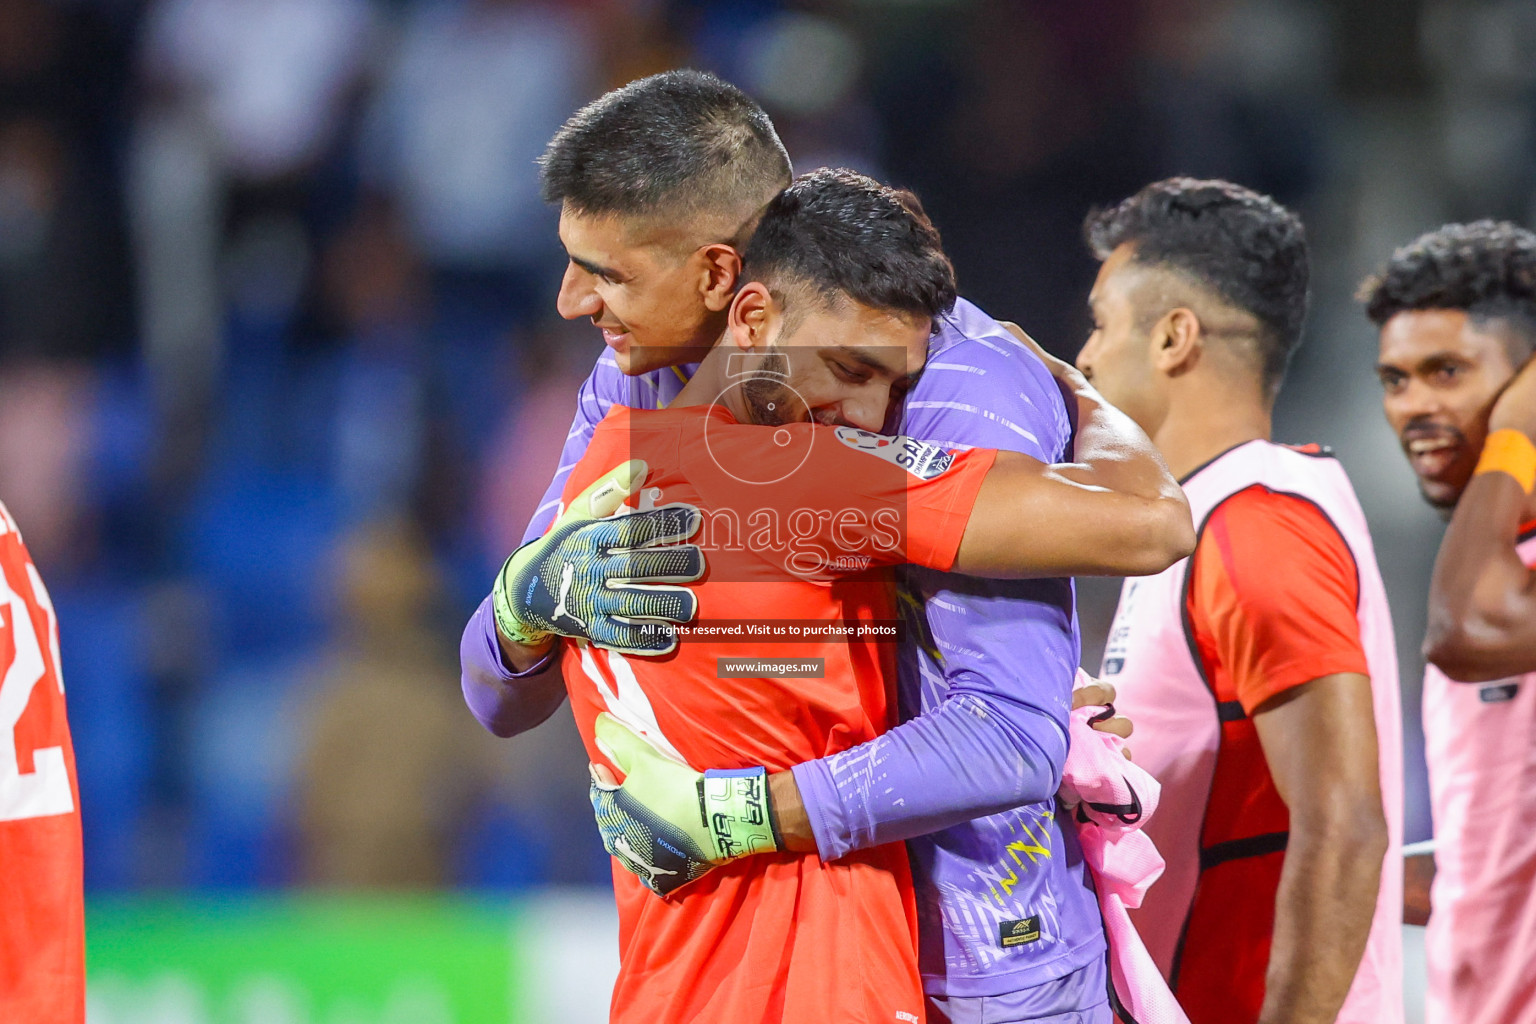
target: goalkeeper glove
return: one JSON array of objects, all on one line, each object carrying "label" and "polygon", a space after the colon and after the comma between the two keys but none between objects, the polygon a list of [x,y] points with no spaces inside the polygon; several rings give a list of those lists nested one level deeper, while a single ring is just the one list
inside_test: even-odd
[{"label": "goalkeeper glove", "polygon": [[590,795],[605,848],[648,887],[664,897],[728,860],[753,854],[775,852],[782,847],[770,814],[766,771],[763,767],[700,773],[660,752],[648,741],[605,712],[596,717],[596,743],[625,777],[622,786],[603,780],[593,765]]},{"label": "goalkeeper glove", "polygon": [[633,459],[598,479],[572,502],[545,535],[522,546],[507,560],[493,587],[493,607],[498,628],[510,641],[534,646],[553,634],[581,639],[623,654],[662,655],[676,648],[676,633],[671,624],[689,623],[697,614],[697,597],[687,587],[654,585],[699,580],[706,565],[697,545],[674,543],[691,537],[702,522],[699,510],[688,504],[672,504],[645,511],[615,514],[646,477],[647,463]]}]

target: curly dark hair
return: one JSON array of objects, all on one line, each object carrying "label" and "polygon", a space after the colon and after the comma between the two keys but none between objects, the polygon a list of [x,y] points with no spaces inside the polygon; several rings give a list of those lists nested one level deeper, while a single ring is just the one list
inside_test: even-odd
[{"label": "curly dark hair", "polygon": [[772,194],[789,184],[792,174],[790,159],[769,117],[757,103],[738,88],[707,72],[683,68],[639,79],[606,94],[577,111],[553,137],[539,161],[542,195],[546,202],[565,203],[583,214],[641,216],[707,211],[740,217],[743,209],[754,213]]},{"label": "curly dark hair", "polygon": [[1261,325],[1259,340],[1263,380],[1272,395],[1278,388],[1292,354],[1299,345],[1308,302],[1309,256],[1303,224],[1295,214],[1271,198],[1227,181],[1176,177],[1153,183],[1112,208],[1091,211],[1084,224],[1085,239],[1100,261],[1124,243],[1133,245],[1135,263],[1171,269],[1210,289],[1228,303],[1253,315]]},{"label": "curly dark hair", "polygon": [[1380,327],[1399,312],[1437,309],[1465,311],[1479,322],[1497,322],[1509,329],[1502,332],[1512,345],[1511,355],[1523,361],[1536,345],[1536,233],[1509,222],[1485,219],[1465,224],[1447,224],[1395,250],[1385,267],[1365,280],[1357,293],[1371,321]]},{"label": "curly dark hair", "polygon": [[801,176],[769,204],[747,246],[744,257],[744,280],[761,281],[786,305],[786,316],[795,317],[785,294],[805,289],[828,304],[844,296],[873,309],[896,311],[936,319],[951,310],[958,296],[953,266],[943,250],[939,236],[914,193],[887,186],[852,170],[822,168]]}]

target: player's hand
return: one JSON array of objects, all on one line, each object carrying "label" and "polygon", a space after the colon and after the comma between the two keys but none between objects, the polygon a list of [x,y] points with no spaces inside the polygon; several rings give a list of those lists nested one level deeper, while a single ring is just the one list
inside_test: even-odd
[{"label": "player's hand", "polygon": [[1057,358],[1042,347],[1017,324],[1006,321],[999,321],[1000,325],[1034,353],[1058,381],[1067,386],[1068,390],[1075,392],[1088,385],[1087,379],[1083,373],[1070,363]]},{"label": "player's hand", "polygon": [[732,858],[779,850],[780,846],[770,820],[766,771],[761,768],[700,773],[660,752],[654,745],[605,712],[598,715],[595,728],[596,744],[625,777],[619,785],[603,765],[591,765],[591,800],[606,850],[653,891],[664,897]]},{"label": "player's hand", "polygon": [[1536,358],[1531,358],[1505,387],[1491,410],[1489,422],[1489,432],[1500,429],[1516,429],[1536,442]]},{"label": "player's hand", "polygon": [[625,654],[658,655],[670,652],[678,643],[673,625],[690,622],[697,615],[697,598],[689,588],[666,585],[699,580],[706,565],[697,545],[677,543],[696,533],[702,517],[694,505],[672,504],[641,512],[619,513],[624,500],[644,483],[648,464],[634,459],[610,471],[581,493],[543,536],[522,546],[507,560],[493,587],[493,606],[498,628],[509,640],[532,647],[553,634],[583,638],[596,645]]},{"label": "player's hand", "polygon": [[[1131,718],[1118,714],[1113,704],[1117,692],[1112,684],[1096,679],[1080,671],[1073,689],[1073,709],[1088,706],[1104,706],[1104,712],[1090,720],[1091,727],[1099,731],[1109,733],[1128,740],[1135,729]],[[1131,758],[1129,746],[1122,751],[1127,759]]]}]

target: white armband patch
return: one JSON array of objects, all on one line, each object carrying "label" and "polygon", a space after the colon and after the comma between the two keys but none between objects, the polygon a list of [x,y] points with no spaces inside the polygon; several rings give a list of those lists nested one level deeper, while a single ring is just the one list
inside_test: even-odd
[{"label": "white armband patch", "polygon": [[900,467],[922,480],[932,480],[947,471],[953,464],[955,454],[936,444],[918,441],[905,436],[887,436],[848,426],[835,427],[835,434],[840,441],[848,446],[875,456]]}]

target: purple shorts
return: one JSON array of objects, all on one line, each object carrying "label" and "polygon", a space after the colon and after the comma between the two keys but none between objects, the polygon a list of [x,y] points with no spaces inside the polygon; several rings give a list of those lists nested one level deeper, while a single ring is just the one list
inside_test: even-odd
[{"label": "purple shorts", "polygon": [[1020,991],[997,996],[975,997],[927,996],[927,1019],[930,1024],[1113,1024],[1114,1018],[1108,999],[1108,986],[1105,959],[1096,958],[1087,965],[1064,977]]}]

